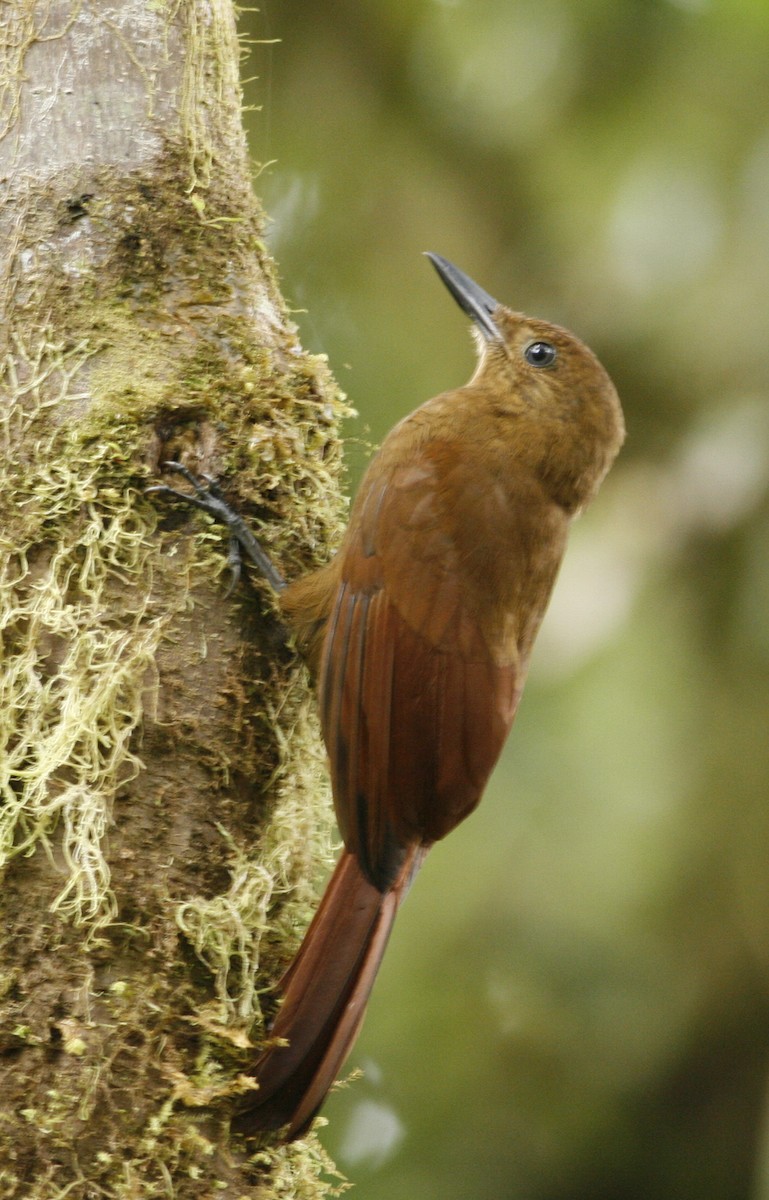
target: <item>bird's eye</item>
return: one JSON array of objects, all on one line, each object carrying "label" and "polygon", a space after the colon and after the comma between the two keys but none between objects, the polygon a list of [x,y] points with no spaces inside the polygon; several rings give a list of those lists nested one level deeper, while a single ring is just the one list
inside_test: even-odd
[{"label": "bird's eye", "polygon": [[544,341],[535,341],[528,344],[525,348],[523,352],[525,360],[531,365],[538,368],[544,368],[552,366],[556,359],[557,355],[556,349],[550,342]]}]

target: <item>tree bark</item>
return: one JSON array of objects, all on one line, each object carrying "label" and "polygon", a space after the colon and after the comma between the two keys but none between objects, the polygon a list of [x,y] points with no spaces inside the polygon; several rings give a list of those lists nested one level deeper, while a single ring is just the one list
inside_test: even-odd
[{"label": "tree bark", "polygon": [[304,671],[284,642],[268,593],[259,580],[246,580],[227,600],[226,539],[201,516],[143,493],[170,458],[218,478],[289,577],[327,555],[340,519],[338,418],[343,404],[323,360],[303,354],[286,314],[262,240],[262,216],[252,192],[240,118],[239,57],[231,0],[47,0],[7,0],[2,17],[0,95],[0,304],[0,866],[0,1198],[322,1196],[327,1165],[316,1142],[260,1154],[228,1140],[228,1101],[249,1085],[240,1075],[259,1029],[259,994],[289,954],[312,897],[312,877],[329,836],[322,758]]}]

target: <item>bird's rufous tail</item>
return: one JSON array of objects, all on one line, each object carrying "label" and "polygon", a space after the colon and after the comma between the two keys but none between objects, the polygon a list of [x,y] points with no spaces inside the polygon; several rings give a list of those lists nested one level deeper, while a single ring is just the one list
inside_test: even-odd
[{"label": "bird's rufous tail", "polygon": [[286,1128],[285,1140],[297,1139],[307,1129],[340,1071],[358,1033],[373,984],[385,950],[396,912],[426,851],[416,847],[408,855],[391,889],[383,894],[365,878],[355,856],[344,849],[300,948],[278,986],[282,1001],[270,1037],[287,1042],[268,1047],[251,1070],[260,1087],[249,1095],[249,1106],[234,1119],[232,1127],[244,1134]]}]

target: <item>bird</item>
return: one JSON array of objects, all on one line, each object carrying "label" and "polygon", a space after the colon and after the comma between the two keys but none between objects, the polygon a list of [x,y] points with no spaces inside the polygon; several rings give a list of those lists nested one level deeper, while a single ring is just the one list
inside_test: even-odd
[{"label": "bird", "polygon": [[246,1094],[233,1118],[233,1128],[247,1137],[301,1138],[311,1126],[356,1039],[395,918],[428,851],[475,810],[513,722],[537,635],[563,558],[570,522],[592,499],[623,443],[625,430],[621,404],[608,374],[589,348],[567,329],[516,312],[497,301],[447,258],[427,252],[441,280],[472,323],[478,359],[469,383],[428,400],[394,426],[367,467],[339,548],[326,565],[287,584],[212,480],[196,478],[182,463],[166,464],[193,483],[192,493],[162,485],[149,489],[190,500],[222,522],[278,593],[280,610],[315,675],[336,816],[344,847],[305,937],[276,989],[280,1001],[267,1044],[246,1072],[258,1086]]}]

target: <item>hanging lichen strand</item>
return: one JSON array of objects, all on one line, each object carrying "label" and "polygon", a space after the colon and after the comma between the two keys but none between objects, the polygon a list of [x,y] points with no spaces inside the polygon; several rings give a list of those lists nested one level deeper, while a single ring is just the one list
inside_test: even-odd
[{"label": "hanging lichen strand", "polygon": [[[62,206],[39,204],[29,219],[30,252],[18,249],[15,321],[0,360],[0,900],[0,1025],[10,1054],[0,1057],[0,1090],[14,1119],[2,1136],[13,1154],[0,1164],[8,1197],[50,1200],[72,1182],[60,1147],[78,1142],[78,1173],[114,1198],[163,1195],[164,1179],[193,1175],[189,1197],[208,1196],[224,1125],[201,1114],[248,1085],[239,1075],[259,1018],[259,993],[296,946],[298,924],[310,911],[315,872],[329,854],[329,816],[323,757],[305,670],[284,642],[259,581],[247,578],[227,599],[226,539],[203,517],[163,513],[144,491],[166,458],[181,456],[221,478],[289,576],[328,556],[340,528],[338,419],[346,410],[323,358],[304,355],[286,326],[261,328],[255,286],[235,284],[239,271],[267,270],[255,205],[222,230],[204,218],[179,185],[183,174],[171,159],[166,180],[133,178],[123,196],[105,179],[96,234],[73,214],[61,239]],[[330,1167],[314,1138],[306,1148],[259,1157],[246,1169],[249,1180],[271,1172],[286,1196],[326,1196]],[[208,191],[207,210],[227,211],[229,198]]]},{"label": "hanging lichen strand", "polygon": [[[136,732],[147,706],[156,704],[158,648],[190,603],[189,591],[165,588],[153,596],[152,579],[167,570],[153,505],[141,497],[140,485],[147,468],[135,462],[142,421],[117,418],[108,402],[101,432],[93,408],[85,425],[61,423],[61,413],[82,399],[77,382],[96,352],[86,339],[67,349],[50,334],[29,350],[18,342],[4,365],[5,402],[0,412],[0,451],[4,464],[2,492],[7,499],[0,542],[0,865],[41,848],[50,853],[53,832],[63,861],[60,892],[51,899],[51,910],[94,931],[117,915],[104,846],[116,794],[142,770]],[[260,485],[288,487],[296,497],[329,494],[332,467],[320,458],[317,479],[297,457],[303,438],[284,402],[282,414],[268,426],[252,425],[250,441],[263,465]],[[226,566],[219,534],[201,529],[203,550],[185,563],[191,591],[203,580],[219,576]],[[284,701],[290,719],[274,774],[281,781],[304,719]],[[202,933],[195,902],[188,901],[182,919],[207,961],[212,951]],[[287,814],[273,813],[280,825],[294,825],[301,781],[292,765]],[[286,856],[284,827],[278,837],[277,875]],[[244,365],[243,381],[253,395],[255,370]],[[306,529],[317,522],[317,510],[300,518]],[[281,710],[271,714],[280,730]]]}]

